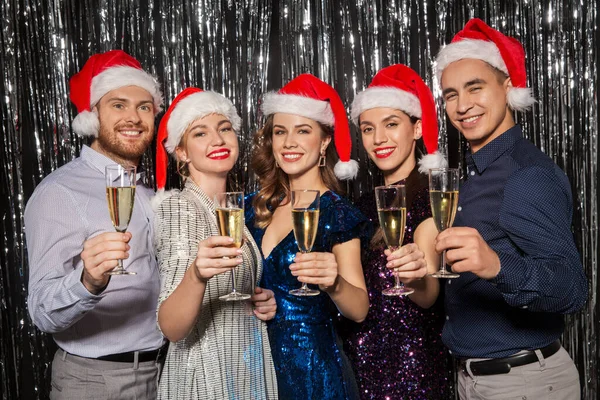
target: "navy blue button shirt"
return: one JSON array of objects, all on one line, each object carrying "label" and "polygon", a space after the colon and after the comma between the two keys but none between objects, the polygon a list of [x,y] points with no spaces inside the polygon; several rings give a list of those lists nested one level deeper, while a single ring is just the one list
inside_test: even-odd
[{"label": "navy blue button shirt", "polygon": [[572,196],[567,176],[550,158],[522,136],[521,126],[516,125],[473,154],[467,154],[467,177],[460,189],[458,210],[454,225],[475,228],[492,249],[498,254],[501,264],[500,274],[492,280],[484,280],[471,273],[462,273],[460,278],[447,280],[445,286],[447,319],[443,331],[443,341],[455,357],[495,358],[504,357],[522,350],[544,347],[558,338],[564,332],[563,314],[575,312],[583,306],[587,298],[587,282],[571,230],[572,208]]}]

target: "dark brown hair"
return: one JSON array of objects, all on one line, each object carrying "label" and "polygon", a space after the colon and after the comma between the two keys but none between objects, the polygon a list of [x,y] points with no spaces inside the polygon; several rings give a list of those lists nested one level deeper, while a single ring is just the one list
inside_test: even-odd
[{"label": "dark brown hair", "polygon": [[[250,164],[259,181],[261,188],[253,200],[256,218],[255,225],[260,228],[266,228],[271,221],[273,212],[289,194],[290,190],[289,178],[286,173],[277,167],[273,152],[273,114],[266,119],[263,128],[257,131],[253,138],[253,151]],[[339,194],[342,190],[341,186],[333,171],[335,165],[338,159],[334,144],[332,139],[326,150],[326,166],[319,169],[321,178],[327,188]],[[321,130],[323,138],[330,136],[333,140],[333,128],[317,122]]]}]

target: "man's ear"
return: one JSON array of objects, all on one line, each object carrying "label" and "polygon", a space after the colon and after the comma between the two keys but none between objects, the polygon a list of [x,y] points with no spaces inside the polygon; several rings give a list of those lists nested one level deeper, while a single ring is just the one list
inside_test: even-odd
[{"label": "man's ear", "polygon": [[513,86],[512,81],[510,77],[507,77],[503,84],[504,89],[506,94],[508,94],[509,90],[513,88]]}]

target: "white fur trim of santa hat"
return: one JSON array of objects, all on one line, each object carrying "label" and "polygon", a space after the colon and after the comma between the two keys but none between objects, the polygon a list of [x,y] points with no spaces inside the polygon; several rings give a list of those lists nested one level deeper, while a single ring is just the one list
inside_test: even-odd
[{"label": "white fur trim of santa hat", "polygon": [[[510,76],[506,65],[497,46],[492,41],[488,41],[475,39],[463,39],[459,41],[450,43],[442,48],[438,54],[434,67],[437,79],[441,84],[441,77],[444,69],[451,63],[464,59],[477,59],[485,62],[509,76]],[[507,97],[507,102],[510,108],[517,111],[527,111],[536,101],[530,88],[522,88],[514,87],[509,90]]]},{"label": "white fur trim of santa hat", "polygon": [[179,144],[183,135],[190,124],[203,117],[212,114],[220,114],[226,117],[231,123],[235,131],[239,132],[241,125],[241,119],[231,101],[222,95],[212,91],[203,91],[189,95],[180,101],[170,115],[167,125],[168,137],[165,143],[165,148],[170,154],[174,154],[175,149]]},{"label": "white fur trim of santa hat", "polygon": [[397,109],[402,111],[413,117],[421,118],[422,113],[419,98],[411,93],[392,87],[370,87],[357,94],[352,104],[351,111],[351,117],[355,124],[358,124],[358,119],[363,112],[370,109],[382,107],[387,107]]},{"label": "white fur trim of santa hat", "polygon": [[297,115],[317,121],[325,125],[334,126],[334,116],[329,102],[314,99],[310,97],[272,92],[266,94],[263,99],[262,109],[263,115],[267,116],[277,113],[284,113]]},{"label": "white fur trim of santa hat", "polygon": [[[149,92],[153,98],[155,115],[162,110],[163,99],[159,84],[156,79],[146,72],[140,69],[128,66],[114,66],[106,69],[97,75],[92,79],[90,91],[90,109],[92,110],[102,97],[111,91],[122,87],[131,86],[137,86],[142,88]],[[93,111],[83,110],[74,119],[72,123],[73,131],[81,136],[90,136],[97,137],[99,130],[99,122],[97,114]]]}]

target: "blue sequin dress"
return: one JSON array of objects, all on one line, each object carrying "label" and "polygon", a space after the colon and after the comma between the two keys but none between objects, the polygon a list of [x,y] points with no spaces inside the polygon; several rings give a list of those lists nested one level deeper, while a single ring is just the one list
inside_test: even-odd
[{"label": "blue sequin dress", "polygon": [[[344,353],[342,343],[337,333],[335,323],[338,312],[334,303],[326,293],[311,297],[300,297],[289,294],[289,290],[299,288],[301,284],[291,273],[289,266],[293,261],[298,249],[292,230],[271,252],[263,262],[263,276],[260,286],[273,290],[278,308],[275,318],[268,322],[268,333],[276,371],[279,395],[281,399],[340,399],[358,399],[358,390],[351,366]],[[347,200],[328,190],[321,196],[318,232],[313,251],[318,252],[330,252],[334,244],[343,243],[355,238],[361,238],[365,230],[366,218]],[[258,245],[262,250],[262,241],[265,230],[254,226],[254,211],[252,207],[246,207],[246,224]],[[252,204],[253,194],[246,199],[246,205]]]}]

